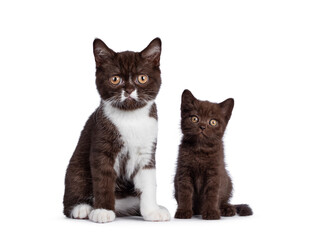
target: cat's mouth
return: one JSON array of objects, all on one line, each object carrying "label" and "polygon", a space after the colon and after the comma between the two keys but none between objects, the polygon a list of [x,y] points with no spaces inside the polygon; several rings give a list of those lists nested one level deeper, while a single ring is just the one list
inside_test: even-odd
[{"label": "cat's mouth", "polygon": [[206,137],[208,137],[202,130],[200,133],[200,136],[208,138]]},{"label": "cat's mouth", "polygon": [[132,98],[134,97],[129,96],[124,100],[127,101],[136,101],[136,99]]}]

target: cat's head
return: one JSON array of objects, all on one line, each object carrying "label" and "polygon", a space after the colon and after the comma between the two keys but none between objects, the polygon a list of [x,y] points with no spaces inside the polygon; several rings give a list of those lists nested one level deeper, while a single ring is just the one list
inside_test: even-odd
[{"label": "cat's head", "polygon": [[220,103],[212,103],[208,101],[201,101],[195,98],[189,90],[185,90],[182,95],[181,110],[181,128],[185,138],[199,141],[204,142],[210,142],[218,140],[218,141],[222,140],[226,127],[231,116],[234,105],[234,100],[230,98]]},{"label": "cat's head", "polygon": [[93,47],[96,64],[96,83],[98,91],[102,100],[108,102],[114,107],[124,110],[134,110],[145,106],[150,101],[155,99],[159,91],[161,83],[160,68],[161,41],[159,38],[155,38],[145,49],[140,52],[125,51],[117,53],[112,50],[100,39],[95,39],[93,43]]}]

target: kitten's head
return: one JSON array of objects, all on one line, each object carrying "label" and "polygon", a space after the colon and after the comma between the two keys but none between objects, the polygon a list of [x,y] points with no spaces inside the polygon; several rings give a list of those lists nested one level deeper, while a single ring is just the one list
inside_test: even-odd
[{"label": "kitten's head", "polygon": [[96,64],[96,82],[97,88],[102,100],[110,103],[114,107],[124,110],[132,110],[140,108],[146,105],[150,101],[155,99],[159,91],[161,83],[160,71],[159,67],[160,63],[161,45],[161,40],[157,37],[141,52],[126,51],[117,53],[107,47],[103,41],[99,39],[95,39],[93,43],[93,47]]},{"label": "kitten's head", "polygon": [[206,101],[201,101],[195,98],[189,90],[185,90],[182,95],[181,112],[181,128],[185,138],[187,139],[209,143],[213,141],[218,141],[222,140],[226,127],[231,116],[234,104],[234,100],[230,98],[226,100],[221,103],[213,103]]}]

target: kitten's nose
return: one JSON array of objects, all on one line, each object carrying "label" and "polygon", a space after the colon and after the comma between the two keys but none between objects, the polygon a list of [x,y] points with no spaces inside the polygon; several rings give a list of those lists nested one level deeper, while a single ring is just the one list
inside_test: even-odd
[{"label": "kitten's nose", "polygon": [[136,89],[134,88],[126,88],[125,90],[125,94],[124,92],[125,97],[129,97],[131,93]]},{"label": "kitten's nose", "polygon": [[203,125],[201,125],[200,128],[202,130],[206,129],[207,128]]},{"label": "kitten's nose", "polygon": [[131,89],[126,89],[125,92],[130,95],[134,90],[134,88],[129,88]]}]

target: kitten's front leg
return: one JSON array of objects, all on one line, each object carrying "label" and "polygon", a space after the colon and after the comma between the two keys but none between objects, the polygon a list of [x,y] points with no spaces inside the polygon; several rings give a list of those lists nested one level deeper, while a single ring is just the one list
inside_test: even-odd
[{"label": "kitten's front leg", "polygon": [[192,197],[193,199],[194,190],[192,182],[191,173],[187,170],[182,169],[182,167],[179,169],[185,174],[179,174],[177,177],[176,190],[175,188],[177,198],[178,208],[175,214],[175,218],[182,219],[188,219],[192,217],[193,213],[192,206],[193,208]]},{"label": "kitten's front leg", "polygon": [[93,207],[94,208],[89,215],[89,219],[94,222],[103,223],[110,222],[115,219],[115,197],[114,190],[115,186],[116,174],[113,168],[112,161],[109,156],[102,152],[93,152],[90,157],[92,177],[94,202]]},{"label": "kitten's front leg", "polygon": [[219,200],[219,199],[220,177],[218,175],[208,174],[211,176],[206,176],[206,179],[209,179],[204,188],[204,197],[202,209],[201,214],[203,219],[208,220],[213,220],[220,219]]},{"label": "kitten's front leg", "polygon": [[167,209],[163,207],[158,205],[156,201],[156,172],[155,168],[147,169],[141,168],[134,178],[134,183],[137,190],[141,192],[140,199],[140,211],[143,218],[148,221],[166,221],[170,220],[170,214]]}]

